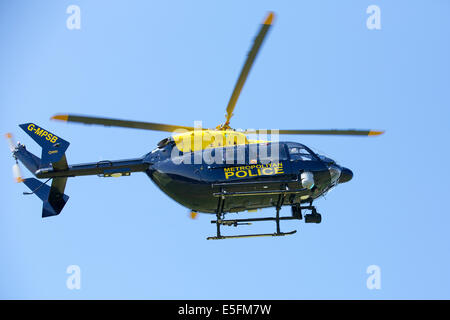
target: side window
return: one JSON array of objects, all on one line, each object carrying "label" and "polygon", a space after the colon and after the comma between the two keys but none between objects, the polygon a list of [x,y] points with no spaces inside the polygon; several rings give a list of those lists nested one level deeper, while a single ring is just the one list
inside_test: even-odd
[{"label": "side window", "polygon": [[305,148],[301,147],[294,146],[289,148],[289,153],[291,160],[296,161],[296,160],[305,161],[310,161],[314,160],[314,158]]},{"label": "side window", "polygon": [[276,143],[269,143],[266,148],[267,148],[265,152],[264,152],[260,150],[260,159],[264,164],[264,161],[275,163],[283,160],[287,160],[287,158],[284,144]]},{"label": "side window", "polygon": [[224,164],[231,165],[236,165],[248,163],[250,164],[263,163],[263,164],[270,163],[275,163],[283,160],[287,160],[287,156],[284,144],[278,143],[276,145],[269,143],[261,143],[257,144],[252,144],[232,146],[227,147],[223,148],[223,154]]},{"label": "side window", "polygon": [[239,145],[235,146],[231,146],[223,148],[223,154],[224,164],[228,165],[232,165],[245,164],[246,158],[246,145]]},{"label": "side window", "polygon": [[287,156],[285,150],[285,145],[278,143],[261,143],[249,145],[248,152],[249,162],[250,164],[259,163],[276,163],[283,160],[287,160]]}]

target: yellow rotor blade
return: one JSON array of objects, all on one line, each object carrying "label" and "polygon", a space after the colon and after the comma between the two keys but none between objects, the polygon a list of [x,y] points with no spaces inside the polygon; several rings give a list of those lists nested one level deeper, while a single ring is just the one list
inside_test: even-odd
[{"label": "yellow rotor blade", "polygon": [[272,24],[274,19],[274,12],[269,12],[264,21],[255,39],[251,49],[248,54],[247,58],[244,64],[229,101],[226,110],[226,121],[221,127],[225,129],[229,128],[229,124],[236,104],[249,73],[252,66],[259,50],[264,40],[266,35]]},{"label": "yellow rotor blade", "polygon": [[[278,130],[278,134],[307,135],[339,135],[362,136],[373,136],[380,135],[384,133],[384,131],[368,130],[347,129],[345,130],[332,129],[328,130],[289,130],[283,129],[285,130]],[[275,133],[271,130],[259,129],[257,130],[245,130],[244,133],[247,134],[268,134]]]},{"label": "yellow rotor blade", "polygon": [[135,121],[116,119],[97,117],[85,116],[81,115],[65,114],[58,114],[51,117],[52,120],[56,120],[68,122],[74,122],[86,124],[91,124],[107,126],[122,127],[150,130],[157,131],[172,132],[178,129],[182,129],[190,131],[195,129],[193,127],[181,126],[147,122]]},{"label": "yellow rotor blade", "polygon": [[193,218],[193,220],[197,218],[198,213],[195,211],[190,211],[189,216],[192,220]]}]

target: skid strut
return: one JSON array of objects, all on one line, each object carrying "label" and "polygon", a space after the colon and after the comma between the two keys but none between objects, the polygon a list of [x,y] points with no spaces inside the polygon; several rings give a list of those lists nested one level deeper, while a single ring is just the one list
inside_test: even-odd
[{"label": "skid strut", "polygon": [[[290,216],[280,217],[280,210],[285,200],[286,196],[299,191],[304,191],[304,189],[300,190],[289,190],[287,184],[284,185],[282,190],[277,190],[278,198],[276,205],[276,216],[274,217],[253,218],[245,219],[233,219],[227,220],[223,219],[224,215],[224,206],[227,197],[237,196],[236,193],[228,193],[222,188],[220,188],[220,192],[215,194],[218,198],[218,204],[216,214],[216,220],[211,221],[212,224],[216,224],[217,232],[216,236],[208,237],[207,240],[213,240],[258,237],[274,237],[290,235],[296,233],[296,230],[288,232],[281,232],[280,223],[281,220],[301,220],[302,218],[301,214],[298,214]],[[276,225],[276,233],[239,235],[225,236],[221,235],[221,226],[230,226],[249,225],[253,222],[259,222],[262,221],[275,221]],[[315,210],[315,207],[311,205],[302,207],[297,204],[298,212],[302,209]],[[260,194],[259,192],[255,192],[255,195]]]}]

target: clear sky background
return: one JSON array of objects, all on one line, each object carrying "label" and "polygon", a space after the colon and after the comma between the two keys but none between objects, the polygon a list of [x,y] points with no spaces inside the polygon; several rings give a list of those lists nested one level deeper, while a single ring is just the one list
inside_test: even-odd
[{"label": "clear sky background", "polygon": [[[319,226],[297,222],[282,222],[282,230],[298,229],[298,233],[290,237],[205,241],[216,230],[209,215],[200,215],[195,221],[188,218],[188,210],[164,195],[143,172],[120,178],[79,177],[68,180],[66,192],[71,198],[60,216],[41,219],[42,202],[35,196],[23,196],[24,184],[14,184],[11,175],[12,160],[6,142],[0,150],[1,209],[0,214],[0,298],[124,299],[357,299],[450,298],[450,213],[448,207],[450,172],[448,168],[450,128],[450,41],[449,2],[444,0],[422,1],[113,1],[6,1],[0,1],[0,132],[12,132],[37,155],[41,149],[16,125],[32,121],[72,142],[67,152],[69,164],[140,156],[153,149],[165,133],[60,123],[48,120],[55,113],[67,112],[184,125],[201,119],[205,127],[214,127],[224,120],[225,107],[254,36],[267,11],[273,10],[278,15],[248,78],[231,123],[236,128],[284,128],[288,129],[367,128],[387,130],[383,137],[342,137],[286,136],[285,140],[301,142],[323,152],[354,172],[354,180],[337,188],[315,203],[324,220]],[[67,7],[73,3],[81,8],[81,30],[66,29]],[[381,30],[368,30],[366,8],[373,3],[381,8]],[[366,267],[377,264],[381,270],[381,290],[368,290]],[[81,267],[81,290],[69,290],[66,286],[68,265]],[[274,224],[268,223],[223,232],[273,232]],[[272,215],[274,209],[265,209],[251,216]],[[282,215],[290,214],[289,208],[283,208]]]}]

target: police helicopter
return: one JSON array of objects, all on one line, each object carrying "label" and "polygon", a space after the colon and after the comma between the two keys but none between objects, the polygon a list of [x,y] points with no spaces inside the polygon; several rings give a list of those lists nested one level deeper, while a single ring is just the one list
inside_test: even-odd
[{"label": "police helicopter", "polygon": [[[17,182],[23,182],[31,191],[23,194],[36,194],[43,202],[42,217],[59,215],[69,198],[64,192],[68,177],[95,175],[102,177],[123,177],[135,172],[144,172],[160,189],[177,202],[190,210],[192,219],[199,213],[215,214],[216,219],[211,221],[216,227],[216,235],[206,239],[219,239],[291,235],[297,231],[284,232],[280,231],[280,221],[304,219],[306,223],[321,223],[321,217],[312,202],[322,196],[337,185],[350,181],[354,175],[350,169],[339,165],[333,160],[317,153],[301,143],[269,140],[259,138],[264,130],[235,130],[230,127],[230,121],[241,91],[259,50],[273,22],[274,15],[271,11],[265,18],[249,52],[226,108],[226,120],[214,129],[125,120],[69,114],[57,114],[50,119],[61,121],[168,132],[172,132],[171,136],[160,141],[154,150],[139,158],[68,165],[66,154],[69,142],[34,123],[26,123],[19,125],[42,149],[41,157],[31,154],[21,142],[14,144],[11,134],[7,134],[11,152],[16,162],[12,169]],[[237,235],[222,235],[221,226],[240,226],[263,221],[275,222],[276,229],[274,233]],[[364,130],[293,130],[272,130],[271,137],[278,137],[278,134],[376,136],[384,131]],[[275,207],[276,216],[242,219],[225,219],[225,214],[268,208]],[[19,161],[36,177],[23,179],[17,161]],[[291,206],[291,216],[280,216],[281,206]],[[258,139],[250,139],[250,135],[257,135]]]}]

